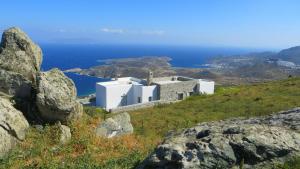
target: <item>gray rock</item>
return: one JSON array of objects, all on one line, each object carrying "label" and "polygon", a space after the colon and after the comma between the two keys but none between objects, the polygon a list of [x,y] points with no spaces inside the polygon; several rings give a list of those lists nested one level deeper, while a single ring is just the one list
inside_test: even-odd
[{"label": "gray rock", "polygon": [[30,81],[35,82],[37,72],[41,71],[40,70],[40,66],[42,62],[42,52],[39,46],[37,45],[21,30],[18,28],[14,27],[7,30],[5,30],[2,36],[2,40],[0,46],[0,68],[5,70],[10,71],[21,74],[26,79]]},{"label": "gray rock", "polygon": [[71,131],[69,127],[64,125],[59,125],[60,131],[60,139],[59,139],[61,144],[65,144],[69,142],[71,139]]},{"label": "gray rock", "polygon": [[12,148],[16,146],[17,142],[17,139],[9,134],[4,128],[0,127],[0,159],[6,155]]},{"label": "gray rock", "polygon": [[29,125],[27,121],[21,112],[15,109],[10,101],[7,100],[0,97],[0,157],[2,156],[10,150],[15,145],[17,141],[21,141],[25,139],[25,135],[27,130],[29,127]]},{"label": "gray rock", "polygon": [[222,168],[232,168],[237,166],[242,162],[245,169],[249,168],[271,168],[274,163],[281,163],[295,156],[300,154],[300,134],[299,130],[300,122],[300,108],[282,112],[265,117],[246,119],[234,119],[223,121],[207,123],[202,123],[193,128],[187,129],[180,133],[174,133],[170,136],[161,144],[155,150],[138,168],[156,168],[160,169],[179,168],[201,168],[205,169]]},{"label": "gray rock", "polygon": [[32,82],[24,78],[21,74],[13,72],[0,69],[0,91],[9,95],[11,95],[18,98],[25,99],[31,99],[32,95]]},{"label": "gray rock", "polygon": [[36,116],[34,112],[36,112],[35,109],[34,99],[36,94],[34,89],[36,88],[36,74],[40,71],[40,67],[42,60],[42,53],[40,47],[33,43],[31,39],[22,31],[18,28],[13,27],[9,29],[5,30],[2,36],[2,40],[0,46],[0,91],[9,95],[13,96],[16,103],[16,107],[23,112],[26,116],[34,119]]},{"label": "gray rock", "polygon": [[130,121],[130,115],[127,113],[122,113],[107,119],[98,126],[96,130],[96,135],[99,136],[110,138],[116,136],[133,133],[133,127]]},{"label": "gray rock", "polygon": [[82,115],[83,109],[82,105],[76,101],[77,94],[75,86],[72,80],[67,77],[58,69],[53,69],[47,72],[41,72],[38,76],[38,85],[36,101],[37,106],[42,118],[47,121],[60,121],[63,123],[79,118]]}]

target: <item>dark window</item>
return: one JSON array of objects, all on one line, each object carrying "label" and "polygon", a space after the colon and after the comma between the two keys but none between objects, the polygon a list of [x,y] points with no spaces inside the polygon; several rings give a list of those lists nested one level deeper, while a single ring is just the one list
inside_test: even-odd
[{"label": "dark window", "polygon": [[189,96],[192,96],[193,94],[193,92],[189,92]]},{"label": "dark window", "polygon": [[178,96],[178,100],[183,100],[183,93],[179,93]]},{"label": "dark window", "polygon": [[148,100],[149,102],[152,101],[152,97],[149,97]]},{"label": "dark window", "polygon": [[138,103],[141,103],[141,97],[138,97]]},{"label": "dark window", "polygon": [[121,106],[126,106],[127,104],[127,95],[123,95],[122,97],[121,95]]}]

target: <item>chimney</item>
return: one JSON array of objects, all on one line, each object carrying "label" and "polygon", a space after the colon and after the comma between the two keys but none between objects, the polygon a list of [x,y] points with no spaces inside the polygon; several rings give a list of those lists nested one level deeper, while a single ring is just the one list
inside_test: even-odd
[{"label": "chimney", "polygon": [[147,84],[148,86],[152,84],[153,80],[153,73],[154,72],[150,71],[149,70],[147,80]]}]

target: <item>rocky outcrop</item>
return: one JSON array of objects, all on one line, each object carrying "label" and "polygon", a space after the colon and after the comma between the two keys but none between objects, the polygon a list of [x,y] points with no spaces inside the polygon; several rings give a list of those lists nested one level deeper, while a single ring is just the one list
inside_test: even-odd
[{"label": "rocky outcrop", "polygon": [[25,135],[26,131],[29,127],[29,125],[26,119],[21,112],[15,109],[10,101],[7,100],[0,97],[0,157],[1,157],[11,149],[18,142],[16,141],[21,141],[25,139]]},{"label": "rocky outcrop", "polygon": [[[32,121],[40,123],[61,121],[62,122],[67,122],[81,116],[83,110],[82,105],[76,102],[76,90],[73,82],[57,69],[52,70],[48,72],[40,72],[40,68],[42,61],[42,52],[39,46],[34,43],[25,33],[18,28],[11,28],[4,31],[0,45],[0,157],[10,150],[18,141],[24,140],[26,131],[29,126],[26,118]],[[62,132],[61,141],[66,142],[70,137],[70,132],[66,126],[61,129]],[[8,100],[11,100],[16,104],[14,105]]]},{"label": "rocky outcrop", "polygon": [[39,46],[32,42],[32,41],[23,31],[18,28],[13,27],[3,32],[2,40],[0,46],[0,68],[9,71],[15,72],[23,75],[25,79],[35,82],[36,73],[40,71],[40,67],[42,62],[42,52]]},{"label": "rocky outcrop", "polygon": [[69,121],[79,117],[83,111],[81,105],[76,102],[76,90],[73,82],[57,69],[52,70],[48,72],[40,72],[40,68],[42,61],[42,52],[39,46],[34,43],[25,33],[18,28],[11,28],[3,32],[2,40],[0,46],[0,92],[13,96],[16,103],[16,107],[20,110],[31,120],[36,120],[46,122],[60,121],[63,122]]},{"label": "rocky outcrop", "polygon": [[244,169],[251,168],[271,168],[274,163],[281,163],[292,157],[300,154],[300,107],[292,110],[261,118],[241,119],[236,119],[207,123],[202,123],[193,128],[187,129],[180,133],[174,133],[167,137],[165,141],[160,145],[156,149],[142,164],[139,168],[159,168],[163,169],[176,168],[201,168],[205,169],[222,168],[231,168],[242,165]]},{"label": "rocky outcrop", "polygon": [[34,89],[36,84],[36,74],[40,71],[40,67],[42,59],[42,53],[40,47],[34,44],[31,40],[25,33],[18,28],[14,27],[4,31],[0,45],[0,91],[9,95],[13,96],[17,104],[16,106],[28,116],[30,111],[34,106],[34,99],[35,93]]},{"label": "rocky outcrop", "polygon": [[39,111],[40,111],[42,118],[48,121],[56,121],[67,122],[73,119],[75,119],[81,116],[83,111],[82,105],[76,101],[77,94],[75,86],[72,80],[65,76],[59,69],[53,69],[47,72],[43,72],[38,75],[38,83],[37,96],[36,103]]},{"label": "rocky outcrop", "polygon": [[96,130],[96,135],[98,136],[105,137],[109,138],[122,135],[127,134],[133,133],[133,127],[130,121],[130,115],[127,113],[122,113],[107,119],[98,126]]}]

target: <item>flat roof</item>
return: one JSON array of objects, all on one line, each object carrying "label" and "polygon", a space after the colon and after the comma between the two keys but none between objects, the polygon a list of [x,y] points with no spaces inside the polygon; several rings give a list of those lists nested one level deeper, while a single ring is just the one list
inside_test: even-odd
[{"label": "flat roof", "polygon": [[206,79],[199,79],[199,81],[210,82],[214,82],[214,81]]},{"label": "flat roof", "polygon": [[130,77],[122,77],[124,78],[119,78],[116,80],[112,79],[111,81],[101,82],[96,83],[99,85],[106,86],[121,85],[133,84],[136,85],[142,85],[141,82],[141,80],[136,78]]},{"label": "flat roof", "polygon": [[[120,78],[116,79],[118,80],[113,79],[110,81],[103,82],[99,82],[96,84],[103,86],[108,86],[123,85],[127,85],[131,84],[136,85],[144,85],[143,82],[143,80],[132,77],[124,77]],[[171,84],[178,83],[186,81],[194,81],[192,80],[207,82],[215,82],[205,79],[195,79],[186,77],[178,76],[171,76],[171,77],[153,78],[159,80],[152,83],[160,85],[167,84]],[[180,78],[184,78],[186,80],[180,80]]]},{"label": "flat roof", "polygon": [[160,84],[165,84],[178,83],[183,81],[173,80],[165,80],[161,81],[157,81],[153,83]]}]

